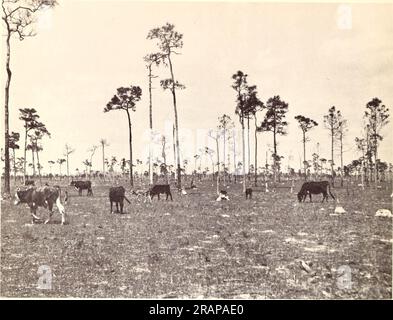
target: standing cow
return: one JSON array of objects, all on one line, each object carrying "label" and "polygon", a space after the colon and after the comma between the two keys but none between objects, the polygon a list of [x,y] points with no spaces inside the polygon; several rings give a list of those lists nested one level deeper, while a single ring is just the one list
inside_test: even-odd
[{"label": "standing cow", "polygon": [[160,195],[161,193],[166,194],[166,199],[167,201],[169,196],[170,197],[172,202],[173,200],[172,195],[170,190],[170,186],[167,184],[164,184],[160,185],[155,185],[148,190],[148,195],[151,201],[156,194],[158,198],[159,201],[160,199]]},{"label": "standing cow", "polygon": [[93,194],[91,186],[91,181],[71,181],[70,185],[75,187],[76,191],[77,189],[80,196],[82,195],[82,190],[87,190],[87,196],[93,196]]},{"label": "standing cow", "polygon": [[327,202],[328,198],[328,190],[330,195],[334,200],[335,198],[331,192],[330,185],[331,184],[327,181],[319,181],[315,182],[307,182],[303,183],[301,189],[297,195],[299,202],[304,202],[307,196],[308,194],[311,202],[312,202],[311,194],[323,194],[323,197],[322,202],[326,199]]},{"label": "standing cow", "polygon": [[31,187],[25,190],[18,188],[15,194],[15,200],[14,204],[17,205],[21,203],[26,203],[30,207],[30,211],[32,216],[32,224],[34,224],[35,220],[42,220],[36,214],[38,207],[48,208],[49,211],[48,218],[44,223],[46,224],[49,223],[53,213],[53,206],[55,203],[61,215],[61,224],[65,224],[65,209],[60,200],[61,195],[61,191],[60,187],[53,187],[45,186],[39,188]]},{"label": "standing cow", "polygon": [[124,198],[129,204],[131,203],[127,198],[125,195],[125,188],[121,186],[117,186],[119,187],[111,187],[109,191],[109,199],[111,207],[111,213],[113,213],[113,203],[117,204],[116,205],[116,211],[118,214],[119,210],[119,203],[120,205],[120,213],[123,214],[123,210]]}]

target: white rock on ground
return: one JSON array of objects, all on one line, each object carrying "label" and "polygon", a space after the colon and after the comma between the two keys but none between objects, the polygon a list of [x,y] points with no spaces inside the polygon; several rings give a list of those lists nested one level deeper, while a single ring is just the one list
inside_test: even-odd
[{"label": "white rock on ground", "polygon": [[334,212],[337,213],[343,214],[346,213],[345,209],[343,208],[344,207],[338,206],[336,207]]},{"label": "white rock on ground", "polygon": [[391,217],[389,218],[393,217],[393,216],[390,210],[386,209],[380,209],[376,212],[375,216],[380,217]]}]

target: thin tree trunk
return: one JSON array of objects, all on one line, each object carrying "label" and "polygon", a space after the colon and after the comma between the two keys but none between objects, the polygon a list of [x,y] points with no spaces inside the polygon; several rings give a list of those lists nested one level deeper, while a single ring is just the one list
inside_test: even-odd
[{"label": "thin tree trunk", "polygon": [[219,148],[219,139],[220,138],[216,137],[216,141],[217,155],[217,164],[218,168],[217,177],[217,195],[219,195],[219,191],[221,190],[219,190],[220,174],[220,165]]},{"label": "thin tree trunk", "polygon": [[236,184],[237,181],[237,171],[236,154],[236,137],[235,130],[233,130],[233,149],[234,165],[234,180]]},{"label": "thin tree trunk", "polygon": [[214,161],[212,157],[211,156],[212,168],[212,180],[214,183],[215,168]]},{"label": "thin tree trunk", "polygon": [[276,184],[277,165],[277,159],[276,161],[277,154],[277,150],[276,133],[276,111],[274,107],[274,118],[273,123],[274,127],[273,129],[274,147],[274,157],[273,161],[274,165],[274,184]]},{"label": "thin tree trunk", "polygon": [[276,141],[276,136],[275,127],[273,132],[274,142],[274,155],[273,162],[274,168],[273,172],[274,180],[274,185],[276,182],[277,166],[277,162],[276,158],[277,154]]},{"label": "thin tree trunk", "polygon": [[226,153],[226,142],[225,138],[226,140],[226,136],[225,134],[226,130],[224,127],[223,134],[223,148],[224,146],[223,153],[223,162],[224,166],[223,171],[223,185],[226,186],[226,177],[225,179],[226,173],[226,169],[225,171],[226,165],[226,157],[225,159]]},{"label": "thin tree trunk", "polygon": [[9,145],[9,90],[11,81],[12,73],[10,67],[10,40],[11,32],[9,24],[7,19],[3,19],[5,22],[7,27],[6,48],[7,46],[6,62],[6,66],[7,78],[5,86],[5,95],[4,114],[5,118],[4,119],[4,133],[5,137],[4,158],[5,163],[4,182],[4,197],[8,197],[10,194],[10,168]]},{"label": "thin tree trunk", "polygon": [[250,129],[250,124],[249,126],[250,119],[248,115],[247,120],[247,159],[247,164],[248,168],[247,171],[248,177],[250,180],[250,139],[249,135]]},{"label": "thin tree trunk", "polygon": [[[66,166],[67,164],[67,176],[69,179],[69,156],[68,151],[66,151],[67,155],[66,153],[67,162]],[[38,158],[38,155],[37,156]]]},{"label": "thin tree trunk", "polygon": [[255,146],[254,163],[254,167],[255,165],[254,172],[254,186],[257,186],[257,178],[258,174],[257,170],[258,166],[257,158],[258,152],[258,148],[257,131],[257,118],[255,113],[254,117],[255,121],[255,133],[254,131],[255,137]]},{"label": "thin tree trunk", "polygon": [[175,126],[173,125],[172,137],[173,141],[173,157],[174,161],[175,175],[175,179],[177,179],[177,170],[176,163],[177,165],[176,154],[176,144],[175,140],[176,142],[175,133]]},{"label": "thin tree trunk", "polygon": [[153,127],[152,108],[152,79],[151,81],[152,76],[151,63],[149,66],[149,125],[150,129],[149,136],[149,179],[150,185],[153,185],[153,179],[152,160],[152,133]]},{"label": "thin tree trunk", "polygon": [[104,178],[105,181],[105,147],[103,142],[102,145],[102,167]]},{"label": "thin tree trunk", "polygon": [[334,186],[334,154],[334,130],[332,126],[331,131],[331,173],[332,185]]},{"label": "thin tree trunk", "polygon": [[133,161],[132,144],[132,127],[130,115],[128,109],[126,111],[128,119],[129,129],[129,143],[130,161],[130,184],[132,188],[134,186],[133,179]]},{"label": "thin tree trunk", "polygon": [[305,131],[303,131],[303,146],[304,160],[304,164],[303,162],[304,168],[305,180],[307,180],[307,173],[306,156],[306,142]]},{"label": "thin tree trunk", "polygon": [[36,174],[35,169],[35,162],[34,149],[32,149],[32,162],[33,168],[32,166],[33,170],[33,177],[34,179]]},{"label": "thin tree trunk", "polygon": [[245,132],[244,120],[243,116],[241,121],[242,129],[242,154],[243,152],[242,156],[243,164],[242,168],[243,180],[243,193],[245,193],[246,189],[246,180],[245,163],[245,136],[244,138]]},{"label": "thin tree trunk", "polygon": [[[41,177],[40,168],[39,153],[37,148],[36,152],[37,160],[37,166],[39,177],[40,184],[42,184]],[[67,160],[67,164],[68,166],[68,162]]]},{"label": "thin tree trunk", "polygon": [[375,146],[375,164],[374,168],[375,184],[376,189],[377,187],[379,179],[378,172],[377,153],[377,146]]},{"label": "thin tree trunk", "polygon": [[13,161],[14,173],[14,181],[16,185],[16,173],[17,175],[16,168],[16,161],[15,154],[15,150],[13,147],[13,155],[14,163]]},{"label": "thin tree trunk", "polygon": [[180,191],[181,188],[181,167],[180,165],[181,161],[180,157],[179,140],[179,135],[178,120],[177,107],[176,102],[175,81],[172,64],[171,59],[169,54],[168,57],[168,61],[169,63],[172,82],[172,90],[173,102],[175,118],[175,129],[176,143],[177,163],[177,170],[178,174],[177,179],[177,186]]},{"label": "thin tree trunk", "polygon": [[27,157],[26,159],[27,155],[27,122],[25,122],[25,134],[24,151],[24,165],[23,180],[23,184],[25,184],[26,180],[26,173]]},{"label": "thin tree trunk", "polygon": [[343,136],[341,132],[340,137],[340,160],[341,176],[341,187],[343,187],[343,172],[344,174],[343,165]]},{"label": "thin tree trunk", "polygon": [[168,176],[167,172],[166,155],[165,148],[166,142],[165,135],[163,138],[162,144],[163,142],[162,149],[162,154],[164,162],[165,170],[165,179],[167,185],[168,183]]}]

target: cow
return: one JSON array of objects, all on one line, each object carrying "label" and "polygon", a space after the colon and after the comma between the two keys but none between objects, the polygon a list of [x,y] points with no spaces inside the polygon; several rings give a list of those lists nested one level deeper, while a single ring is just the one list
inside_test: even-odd
[{"label": "cow", "polygon": [[130,205],[131,203],[127,198],[125,195],[125,188],[122,186],[118,186],[116,187],[111,187],[109,191],[109,199],[111,207],[111,213],[113,213],[113,203],[117,204],[116,205],[116,211],[118,214],[119,210],[119,203],[120,205],[120,213],[123,214],[123,208],[124,198]]},{"label": "cow", "polygon": [[53,206],[55,203],[61,215],[61,225],[65,224],[65,209],[60,200],[61,195],[61,191],[60,187],[51,187],[45,186],[40,188],[32,187],[27,188],[29,189],[21,190],[19,187],[16,191],[14,205],[17,205],[21,203],[26,203],[30,207],[30,211],[32,216],[32,224],[34,224],[35,220],[42,220],[36,214],[38,207],[46,208],[49,210],[48,219],[44,222],[45,224],[49,223],[53,213]]},{"label": "cow", "polygon": [[35,181],[33,180],[26,180],[24,185],[27,186],[34,186],[35,185]]},{"label": "cow", "polygon": [[252,198],[252,194],[253,192],[252,188],[246,188],[245,192],[246,198],[246,199],[250,199]]},{"label": "cow", "polygon": [[75,187],[76,191],[77,189],[80,196],[82,195],[82,190],[88,189],[87,190],[87,196],[93,196],[93,194],[91,186],[91,181],[74,181],[72,180],[70,184],[70,185]]},{"label": "cow", "polygon": [[314,194],[318,194],[322,193],[323,197],[322,202],[326,199],[327,202],[328,200],[328,194],[327,192],[328,190],[330,195],[334,200],[335,198],[331,192],[330,185],[331,184],[327,181],[319,181],[315,182],[307,182],[303,183],[301,189],[297,195],[299,202],[304,202],[308,194],[310,198],[310,202],[312,202],[311,195]]},{"label": "cow", "polygon": [[173,200],[172,195],[170,190],[170,186],[168,184],[165,184],[161,185],[155,185],[148,190],[148,195],[151,201],[156,194],[158,198],[158,200],[160,199],[160,195],[161,193],[165,193],[166,195],[166,200],[168,200],[168,196],[170,196],[172,202]]}]

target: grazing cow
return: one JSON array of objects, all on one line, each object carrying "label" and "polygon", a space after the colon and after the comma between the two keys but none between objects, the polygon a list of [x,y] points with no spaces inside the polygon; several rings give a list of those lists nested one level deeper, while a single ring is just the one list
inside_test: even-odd
[{"label": "grazing cow", "polygon": [[168,200],[168,196],[170,196],[172,202],[173,200],[172,195],[170,190],[170,186],[167,184],[163,185],[155,185],[148,190],[148,195],[150,199],[153,199],[154,196],[157,195],[159,201],[160,197],[161,192],[166,194],[166,200]]},{"label": "grazing cow", "polygon": [[118,214],[119,210],[119,203],[120,205],[120,213],[123,214],[123,208],[124,198],[129,204],[131,203],[127,198],[125,195],[125,188],[122,186],[118,186],[116,187],[111,187],[109,191],[109,199],[111,207],[111,213],[113,213],[113,203],[117,204],[116,205],[116,211]]},{"label": "grazing cow", "polygon": [[310,202],[312,202],[311,195],[314,194],[318,194],[322,193],[323,197],[322,202],[326,199],[327,202],[328,198],[328,194],[327,192],[328,190],[330,195],[334,200],[335,198],[331,192],[330,185],[331,184],[327,181],[320,181],[316,182],[307,182],[303,183],[301,189],[297,195],[299,202],[304,202],[308,194],[310,198]]},{"label": "grazing cow", "polygon": [[34,186],[35,185],[35,181],[33,180],[26,180],[25,182],[25,186]]},{"label": "grazing cow", "polygon": [[245,195],[246,195],[246,199],[250,199],[252,198],[252,194],[253,192],[252,188],[246,188]]},{"label": "grazing cow", "polygon": [[30,207],[30,211],[32,216],[32,224],[34,224],[35,220],[42,220],[36,214],[38,207],[48,208],[49,211],[48,218],[44,223],[46,224],[49,223],[53,213],[53,206],[55,203],[62,217],[61,220],[61,224],[65,224],[65,209],[60,200],[61,195],[61,191],[60,187],[51,187],[45,186],[40,188],[32,187],[25,190],[18,188],[15,194],[15,200],[14,204],[17,205],[21,203],[26,203]]},{"label": "grazing cow", "polygon": [[71,181],[70,185],[75,187],[76,191],[77,189],[80,196],[82,195],[82,190],[88,189],[87,190],[87,196],[93,196],[93,194],[91,186],[91,181]]}]

